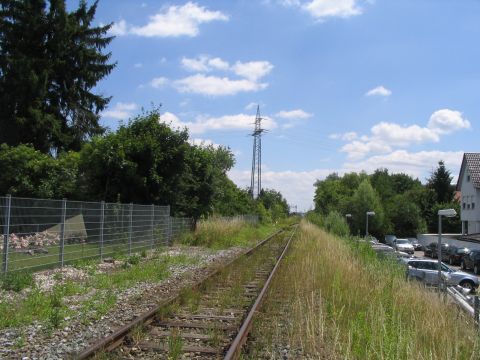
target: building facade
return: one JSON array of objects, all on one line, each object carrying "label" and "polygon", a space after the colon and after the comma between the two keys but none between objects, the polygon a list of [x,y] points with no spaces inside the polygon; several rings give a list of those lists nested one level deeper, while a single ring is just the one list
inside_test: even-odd
[{"label": "building facade", "polygon": [[464,153],[456,188],[461,194],[460,201],[462,228],[462,235],[479,234],[480,232],[480,153]]}]

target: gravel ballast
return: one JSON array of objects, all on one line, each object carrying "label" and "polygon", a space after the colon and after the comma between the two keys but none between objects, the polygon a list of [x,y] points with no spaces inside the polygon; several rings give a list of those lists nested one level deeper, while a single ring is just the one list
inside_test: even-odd
[{"label": "gravel ballast", "polygon": [[[29,359],[63,359],[70,358],[100,338],[109,335],[141,314],[153,308],[159,303],[177,293],[183,288],[189,286],[205,277],[216,267],[226,263],[241,254],[246,249],[240,248],[233,248],[217,251],[199,247],[171,247],[152,258],[152,254],[148,254],[146,261],[161,261],[162,257],[183,255],[196,260],[186,263],[170,264],[168,270],[170,276],[159,282],[139,282],[127,289],[115,289],[106,291],[101,289],[88,289],[80,294],[64,297],[63,301],[69,309],[69,315],[63,318],[59,327],[54,330],[48,323],[36,321],[26,326],[0,330],[0,358]],[[35,286],[42,291],[49,292],[54,286],[66,281],[83,284],[95,273],[108,273],[120,270],[124,262],[120,261],[102,262],[89,270],[67,266],[62,268],[34,273]],[[116,297],[116,301],[106,314],[97,319],[89,318],[89,314],[82,310],[82,303],[94,297],[101,299],[108,295]],[[0,291],[0,298],[19,302],[28,295],[29,288],[19,293]]]}]

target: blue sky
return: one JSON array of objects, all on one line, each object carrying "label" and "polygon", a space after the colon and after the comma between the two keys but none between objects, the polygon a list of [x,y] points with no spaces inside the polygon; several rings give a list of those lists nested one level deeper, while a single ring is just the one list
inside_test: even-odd
[{"label": "blue sky", "polygon": [[370,173],[381,166],[393,172],[404,172],[425,180],[441,158],[456,176],[464,151],[479,152],[476,128],[480,111],[477,105],[480,92],[480,20],[480,0],[238,0],[158,1],[100,0],[96,18],[99,23],[115,22],[112,33],[117,36],[109,48],[118,66],[109,77],[98,85],[98,91],[113,97],[108,109],[103,113],[102,123],[111,128],[155,104],[161,104],[162,120],[177,126],[187,126],[193,140],[229,146],[236,155],[236,165],[229,175],[239,186],[247,186],[250,181],[252,139],[248,134],[252,131],[256,108],[259,103],[265,126],[270,131],[263,137],[263,187],[280,190],[291,204],[307,211],[312,205],[313,183],[332,172],[365,171]]}]

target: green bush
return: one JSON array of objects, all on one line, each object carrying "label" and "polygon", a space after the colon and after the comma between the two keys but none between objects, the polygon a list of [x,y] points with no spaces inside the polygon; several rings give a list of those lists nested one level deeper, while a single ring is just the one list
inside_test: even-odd
[{"label": "green bush", "polygon": [[33,286],[34,282],[32,274],[27,272],[11,272],[6,274],[2,280],[1,284],[2,289],[9,291],[13,291],[18,292],[28,287]]},{"label": "green bush", "polygon": [[134,255],[130,256],[127,260],[128,263],[132,265],[136,265],[139,264],[140,261],[140,257],[137,255]]},{"label": "green bush", "polygon": [[348,236],[350,231],[347,223],[344,216],[335,211],[331,212],[325,217],[323,226],[325,229],[327,231],[338,236]]}]

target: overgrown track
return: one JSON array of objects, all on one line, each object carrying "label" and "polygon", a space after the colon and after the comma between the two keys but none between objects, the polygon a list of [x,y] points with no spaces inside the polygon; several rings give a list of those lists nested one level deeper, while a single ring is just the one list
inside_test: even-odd
[{"label": "overgrown track", "polygon": [[82,359],[100,355],[99,358],[126,359],[175,359],[179,358],[204,359],[233,359],[238,358],[242,346],[245,342],[255,313],[260,305],[272,278],[296,230],[296,226],[287,231],[278,231],[247,252],[190,289],[186,289],[176,297],[164,302],[154,309],[144,314],[106,338],[100,340],[77,356]]}]

